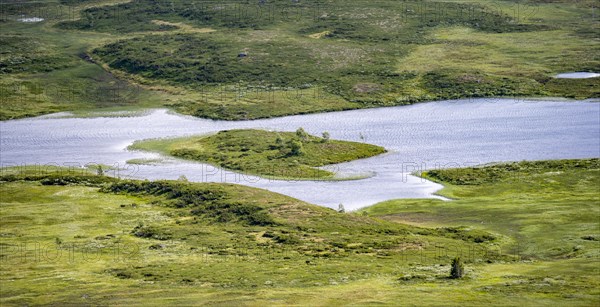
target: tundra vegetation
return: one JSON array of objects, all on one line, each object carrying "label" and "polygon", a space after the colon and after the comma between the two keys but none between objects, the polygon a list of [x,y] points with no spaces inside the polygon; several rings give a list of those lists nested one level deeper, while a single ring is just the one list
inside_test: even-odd
[{"label": "tundra vegetation", "polygon": [[[596,260],[600,252],[599,203],[600,163],[598,159],[511,163],[465,169],[453,169],[426,173],[429,178],[445,178],[443,194],[454,199],[451,203],[437,200],[398,200],[381,203],[358,212],[342,213],[264,190],[229,184],[125,180],[97,175],[94,171],[27,167],[1,169],[0,178],[2,234],[0,238],[1,254],[0,302],[4,305],[37,304],[195,304],[200,303],[257,305],[276,302],[283,304],[398,303],[418,300],[422,305],[538,305],[542,303],[557,305],[594,305],[599,301],[600,282]],[[463,264],[453,269],[450,264],[457,256]],[[450,278],[450,271],[465,273],[461,278]]]},{"label": "tundra vegetation", "polygon": [[[101,108],[109,110],[167,106],[185,114],[216,119],[249,119],[317,112],[410,104],[421,101],[477,97],[519,97],[526,96],[584,98],[599,97],[598,79],[554,79],[553,74],[571,71],[600,71],[600,52],[597,4],[594,0],[520,1],[328,1],[317,4],[276,0],[261,5],[257,2],[201,2],[190,5],[187,1],[93,1],[21,2],[3,3],[0,32],[0,84],[3,107],[0,111],[0,120],[68,110],[80,113]],[[27,23],[18,20],[23,17],[46,17],[43,22]]]},{"label": "tundra vegetation", "polygon": [[175,157],[214,164],[221,167],[243,173],[275,178],[322,180],[338,180],[335,173],[328,170],[316,168],[333,164],[371,157],[385,152],[384,148],[373,145],[355,142],[330,140],[328,133],[324,133],[325,139],[310,135],[300,127],[296,132],[278,132],[259,130],[235,130],[221,131],[213,135],[188,137],[171,139],[155,139],[138,141],[128,147],[131,150],[138,150],[155,151]]},{"label": "tundra vegetation", "polygon": [[[104,164],[84,169],[30,166],[0,169],[0,305],[9,305],[274,305],[405,304],[465,306],[497,305],[514,306],[592,306],[600,304],[600,223],[600,159],[527,161],[423,172],[422,176],[446,186],[439,193],[452,201],[432,199],[391,200],[350,213],[342,205],[333,210],[267,191],[233,184],[192,183],[184,175],[175,181],[126,180],[108,176],[118,171]],[[581,99],[600,97],[598,79],[555,79],[554,74],[573,71],[600,72],[600,24],[595,0],[324,1],[316,5],[303,1],[206,2],[127,0],[59,0],[55,1],[3,1],[0,6],[0,121],[69,110],[82,117],[90,112],[168,107],[184,114],[213,119],[240,120],[329,111],[403,105],[432,100],[487,97],[563,97]],[[295,133],[245,130],[222,131],[213,135],[174,139],[147,140],[133,144],[132,149],[148,150],[266,177],[333,180],[337,178],[320,166],[374,156],[386,151],[378,146],[332,140],[326,131],[320,139],[299,128]],[[163,159],[136,159],[129,163],[157,164]]]}]

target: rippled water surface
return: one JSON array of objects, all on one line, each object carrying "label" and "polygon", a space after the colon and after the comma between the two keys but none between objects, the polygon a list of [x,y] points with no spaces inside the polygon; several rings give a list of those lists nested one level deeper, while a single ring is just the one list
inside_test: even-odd
[{"label": "rippled water surface", "polygon": [[319,135],[324,131],[330,132],[332,138],[353,141],[363,141],[385,147],[390,153],[371,158],[337,165],[331,169],[344,174],[373,174],[369,179],[336,182],[292,181],[275,181],[223,171],[207,165],[176,160],[168,160],[157,165],[126,166],[119,175],[153,179],[176,179],[182,174],[192,181],[208,181],[238,183],[258,187],[285,194],[316,204],[333,207],[342,202],[347,209],[353,209],[389,199],[430,197],[441,186],[407,174],[418,169],[469,165],[500,161],[600,157],[600,103],[596,101],[531,101],[498,99],[494,100],[465,100],[427,103],[408,106],[350,111],[241,122],[212,121],[173,114],[165,110],[155,110],[139,116],[127,117],[65,118],[55,115],[0,123],[1,147],[0,163],[4,166],[25,164],[72,163],[77,164],[96,163],[125,165],[125,161],[135,158],[156,158],[156,153],[129,152],[125,148],[135,140],[206,133],[235,128],[256,128],[291,131],[303,126],[309,133]]}]

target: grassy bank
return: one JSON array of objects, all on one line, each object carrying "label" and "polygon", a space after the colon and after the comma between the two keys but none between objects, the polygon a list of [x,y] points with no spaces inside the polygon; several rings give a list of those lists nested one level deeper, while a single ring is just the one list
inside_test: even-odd
[{"label": "grassy bank", "polygon": [[[420,305],[478,306],[483,303],[499,306],[519,305],[530,306],[548,305],[587,306],[597,304],[600,296],[597,261],[599,228],[597,223],[599,167],[596,160],[512,164],[465,171],[448,170],[444,178],[472,178],[457,184],[448,184],[444,194],[459,199],[450,203],[431,200],[405,200],[382,203],[355,214],[344,214],[259,189],[227,184],[199,184],[176,181],[127,181],[68,170],[58,172],[37,172],[33,169],[3,171],[0,178],[2,234],[0,238],[1,274],[0,299],[3,305],[40,304],[125,304],[142,305],[175,304],[259,305],[264,304],[409,304],[417,299]],[[450,260],[458,254],[466,261],[466,277],[449,280]],[[499,178],[490,175],[500,169],[505,170]],[[514,249],[516,242],[522,243],[522,249]],[[476,177],[496,179],[472,180]]]},{"label": "grassy bank", "polygon": [[[468,97],[522,96],[583,98],[599,97],[598,79],[564,80],[552,78],[557,73],[572,71],[600,71],[598,24],[593,1],[436,1],[361,1],[357,2],[331,1],[317,5],[274,0],[264,7],[249,3],[216,5],[208,3],[191,6],[182,1],[156,2],[135,0],[127,3],[123,1],[76,1],[25,5],[21,3],[5,4],[0,28],[0,95],[3,107],[0,113],[1,120],[69,110],[122,109],[167,106],[185,114],[216,119],[239,120],[318,112],[410,104],[415,102]],[[18,18],[52,10],[68,11],[69,15],[32,23],[18,22]]]},{"label": "grassy bank", "polygon": [[567,259],[576,257],[593,258],[598,256],[598,240],[600,233],[598,218],[600,197],[597,186],[600,182],[600,163],[598,159],[508,163],[475,168],[432,170],[422,174],[426,178],[442,183],[446,187],[438,194],[454,199],[451,203],[435,200],[392,200],[368,208],[363,211],[370,215],[399,222],[430,227],[446,225],[474,227],[502,234],[512,238],[513,242],[507,242],[503,249],[520,249],[537,257],[548,259]]},{"label": "grassy bank", "polygon": [[[522,254],[561,265],[575,259],[596,263],[599,254],[600,226],[597,219],[600,212],[600,196],[597,189],[600,184],[600,163],[599,159],[569,160],[508,163],[473,168],[433,170],[423,173],[424,177],[444,184],[445,188],[439,194],[454,199],[451,203],[435,200],[394,200],[381,203],[363,210],[366,214],[386,220],[425,227],[458,226],[480,229],[511,238],[497,247],[504,251],[513,251],[520,250]],[[598,284],[598,279],[594,277],[594,283]],[[596,294],[596,303],[600,299]],[[583,274],[588,279],[591,275]]]},{"label": "grassy bank", "polygon": [[326,139],[309,135],[300,128],[296,133],[288,132],[275,132],[259,130],[238,130],[222,131],[214,135],[168,139],[158,139],[142,141],[138,141],[128,147],[132,150],[156,151],[175,157],[214,164],[224,168],[240,172],[268,177],[313,180],[336,179],[335,174],[329,171],[316,168],[322,166],[375,156],[385,152],[384,148],[368,144],[353,142],[330,140],[327,133]]}]

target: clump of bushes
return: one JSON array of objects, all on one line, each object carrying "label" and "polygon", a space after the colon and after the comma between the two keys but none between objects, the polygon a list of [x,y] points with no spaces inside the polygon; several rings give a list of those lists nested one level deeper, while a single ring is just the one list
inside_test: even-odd
[{"label": "clump of bushes", "polygon": [[38,181],[44,185],[79,185],[99,187],[112,182],[119,181],[115,178],[106,176],[98,176],[83,169],[76,169],[57,167],[52,167],[46,166],[44,167],[29,169],[13,169],[5,168],[6,172],[0,175],[0,182],[29,181]]},{"label": "clump of bushes", "polygon": [[297,140],[294,140],[290,141],[290,155],[296,156],[303,155],[304,153],[303,143]]},{"label": "clump of bushes", "polygon": [[437,180],[457,185],[479,185],[487,183],[493,183],[498,181],[505,176],[506,170],[503,170],[495,168],[463,168],[459,169],[430,170],[426,173],[427,177]]},{"label": "clump of bushes", "polygon": [[141,224],[140,224],[134,228],[131,232],[134,236],[142,238],[149,238],[159,240],[167,240],[173,237],[172,236],[172,235],[154,226],[149,226]]},{"label": "clump of bushes", "polygon": [[192,210],[192,214],[214,218],[216,221],[224,223],[240,221],[250,225],[261,226],[266,226],[275,224],[274,220],[260,207],[255,205],[236,202],[222,201],[224,202],[215,202],[207,203],[204,205],[198,206]]},{"label": "clump of bushes", "polygon": [[123,180],[101,189],[102,192],[115,193],[138,194],[144,194],[158,196],[163,196],[169,200],[173,200],[172,204],[177,207],[181,208],[195,206],[207,202],[216,201],[224,198],[228,195],[223,191],[213,188],[207,188],[181,181],[177,182],[165,181],[143,181]]},{"label": "clump of bushes", "polygon": [[106,183],[113,182],[118,179],[103,176],[87,175],[52,174],[34,175],[17,175],[11,174],[9,175],[0,176],[0,181],[10,182],[23,180],[24,181],[39,181],[43,185],[75,185],[96,186],[100,186]]},{"label": "clump of bushes", "polygon": [[[191,214],[204,217],[220,223],[237,222],[241,222],[250,225],[264,226],[269,225],[273,225],[276,223],[269,214],[261,207],[257,205],[233,201],[233,197],[223,189],[212,186],[206,186],[180,181],[139,181],[125,180],[116,182],[111,185],[101,189],[102,192],[150,195],[159,196],[163,197],[167,199],[166,205],[178,208],[191,208]],[[136,230],[136,236],[144,236],[147,230],[152,229],[140,228]]]},{"label": "clump of bushes", "polygon": [[446,228],[441,228],[437,229],[441,234],[452,238],[470,242],[479,243],[490,242],[496,240],[495,236],[485,231],[481,230],[475,230],[477,229],[470,230],[462,229],[458,227],[448,227]]},{"label": "clump of bushes", "polygon": [[270,238],[274,240],[275,242],[283,244],[297,244],[301,243],[300,239],[297,236],[288,234],[275,233],[269,232],[265,232],[262,237]]},{"label": "clump of bushes", "polygon": [[491,183],[509,179],[518,179],[521,174],[541,173],[549,171],[557,171],[575,169],[600,169],[600,159],[594,158],[592,159],[562,160],[542,161],[526,161],[467,168],[438,169],[425,172],[423,176],[436,180],[458,185],[479,185]]}]

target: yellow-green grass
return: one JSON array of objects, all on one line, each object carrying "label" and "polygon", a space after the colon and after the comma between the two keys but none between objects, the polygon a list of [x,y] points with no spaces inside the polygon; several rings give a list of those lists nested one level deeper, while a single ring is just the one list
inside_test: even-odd
[{"label": "yellow-green grass", "polygon": [[[467,27],[443,27],[437,29],[431,34],[431,38],[435,43],[418,47],[408,56],[399,63],[398,71],[416,71],[422,73],[446,68],[456,70],[475,70],[493,74],[517,77],[542,75],[549,76],[562,72],[582,69],[576,66],[572,59],[578,58],[583,59],[586,65],[598,65],[599,58],[590,54],[590,50],[598,50],[599,46],[595,41],[587,39],[574,37],[568,30],[558,30],[538,32],[510,33],[483,33]],[[556,44],[557,39],[562,44]]]},{"label": "yellow-green grass", "polygon": [[393,221],[428,227],[453,226],[469,227],[492,232],[511,238],[503,243],[502,250],[519,250],[525,255],[545,259],[559,259],[582,258],[595,262],[599,254],[600,226],[597,219],[600,212],[600,166],[597,158],[591,160],[568,160],[552,162],[526,162],[510,164],[503,164],[472,169],[459,169],[437,170],[424,173],[426,177],[443,183],[445,187],[439,194],[455,200],[448,202],[433,200],[392,200],[364,209],[365,214]]},{"label": "yellow-green grass", "polygon": [[[513,177],[525,176],[529,187],[521,182],[512,182],[483,172],[458,173],[451,178],[469,178],[468,182],[485,180],[485,184],[454,187],[446,195],[461,199],[443,204],[423,200],[420,210],[412,201],[381,204],[356,214],[343,214],[263,190],[233,185],[109,180],[98,184],[104,188],[78,186],[76,173],[68,186],[42,185],[27,171],[9,173],[25,177],[0,177],[0,219],[2,223],[0,241],[0,301],[3,305],[48,304],[185,305],[306,305],[365,304],[437,306],[479,306],[483,304],[498,306],[538,306],[543,305],[588,306],[597,304],[600,296],[597,255],[598,246],[577,241],[580,234],[597,235],[598,228],[580,231],[586,220],[577,214],[579,209],[591,216],[597,213],[597,194],[589,191],[596,187],[599,175],[592,163],[583,161],[578,168],[569,163],[521,168],[520,174],[510,167],[506,172]],[[547,220],[518,201],[508,202],[522,195],[538,208],[544,206],[549,218],[554,218],[555,203],[547,203],[554,192],[560,201],[577,204],[562,213],[565,227],[545,235],[546,243],[557,248],[577,244],[582,246],[579,253],[548,254],[542,247],[513,253],[503,246],[512,240],[523,242],[540,235],[525,230],[518,234],[496,224],[481,224],[478,220],[528,220],[527,224],[546,225]],[[234,219],[221,221],[210,214],[249,206],[267,213],[274,223],[261,226]],[[480,243],[452,237],[449,228],[428,228],[408,226],[397,221],[405,221],[434,227],[464,225],[495,235],[498,239]],[[466,265],[466,277],[458,280],[447,279],[450,260],[457,250],[462,250]],[[565,188],[541,189],[536,197],[535,190],[555,179],[559,170],[568,178],[557,184]],[[431,204],[430,220],[402,218],[403,214],[428,209]],[[187,193],[206,196],[208,191],[218,197],[198,202],[186,197]],[[466,203],[468,188],[478,189],[469,192],[483,194],[477,203]],[[139,236],[140,225],[157,236]],[[578,204],[585,199],[596,205],[584,208]],[[184,206],[178,205],[184,199],[195,203]],[[499,199],[495,208],[490,205],[495,196]],[[467,254],[474,249],[478,251],[473,257]],[[194,213],[199,206],[207,210]],[[441,218],[447,212],[451,218]],[[456,233],[468,233],[455,228]]]},{"label": "yellow-green grass", "polygon": [[[268,177],[310,180],[329,180],[340,179],[332,172],[316,168],[327,165],[371,157],[385,152],[384,148],[377,146],[363,143],[331,140],[327,140],[305,134],[300,137],[297,133],[256,130],[230,130],[217,133],[213,135],[189,137],[170,139],[157,139],[138,141],[129,146],[129,150],[138,150],[155,151],[175,157],[214,164],[227,169]],[[300,152],[293,152],[291,148],[294,141],[301,147]]]},{"label": "yellow-green grass", "polygon": [[[596,41],[592,39],[574,36],[572,32],[564,29],[556,30],[516,33],[483,33],[467,27],[438,27],[430,36],[432,43],[416,47],[408,56],[398,61],[398,72],[415,72],[421,75],[437,72],[443,72],[451,77],[456,83],[493,83],[502,78],[520,80],[520,84],[516,95],[528,93],[535,95],[562,96],[577,98],[597,97],[600,93],[598,78],[578,80],[557,80],[552,77],[560,72],[597,70],[600,60],[597,55],[600,47]],[[427,84],[422,84],[412,91],[426,90]],[[556,44],[557,39],[563,43]],[[579,58],[579,62],[572,61]]]},{"label": "yellow-green grass", "polygon": [[[194,299],[212,297],[216,293],[228,296],[227,300],[245,300],[251,295],[292,291],[308,292],[321,286],[337,284],[346,285],[372,279],[381,274],[393,279],[398,273],[398,266],[407,266],[398,249],[399,243],[418,244],[431,253],[435,251],[430,247],[439,244],[481,245],[448,238],[416,228],[345,214],[308,204],[277,194],[241,186],[213,184],[118,182],[105,188],[108,193],[101,193],[94,187],[42,185],[38,182],[15,181],[0,183],[2,232],[2,277],[0,291],[3,304],[78,303],[116,303],[157,304],[153,296],[160,295],[171,302],[184,298],[188,303]],[[171,206],[168,200],[180,200],[153,193],[109,193],[133,185],[144,187],[157,186],[177,188],[187,191],[198,189],[224,195],[223,202],[238,202],[247,206],[257,206],[267,211],[276,223],[264,226],[211,219],[209,210],[194,214],[186,207]],[[449,268],[427,264],[431,269],[415,269],[436,283],[443,282]],[[153,230],[154,234],[169,235],[169,239],[138,235],[140,225]],[[449,261],[448,256],[430,261]]]}]

